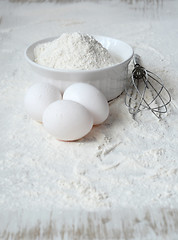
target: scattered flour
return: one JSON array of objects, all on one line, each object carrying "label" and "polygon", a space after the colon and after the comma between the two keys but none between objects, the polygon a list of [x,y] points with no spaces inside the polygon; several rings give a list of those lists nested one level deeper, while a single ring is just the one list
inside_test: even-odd
[{"label": "scattered flour", "polygon": [[57,69],[73,69],[88,70],[97,69],[109,66],[115,64],[116,60],[111,56],[107,49],[106,49],[93,37],[88,35],[84,35],[76,32],[74,33],[66,33],[62,34],[59,38],[54,40],[54,41],[41,44],[37,45],[34,50],[35,60],[36,63],[49,67]]},{"label": "scattered flour", "polygon": [[[1,52],[0,57],[1,68],[0,75],[0,114],[0,210],[0,239],[86,239],[112,239],[177,240],[178,220],[177,214],[178,204],[178,94],[177,81],[178,77],[177,58],[178,54],[177,41],[177,32],[175,28],[178,24],[177,1],[134,1],[128,5],[128,1],[111,1],[83,1],[69,4],[52,3],[48,1],[21,4],[8,1],[0,1],[0,9],[3,9],[0,33]],[[25,113],[23,103],[25,92],[29,86],[39,79],[26,63],[23,56],[23,50],[40,35],[54,35],[58,32],[72,31],[76,27],[82,31],[93,31],[121,38],[132,45],[137,53],[141,56],[143,65],[148,69],[157,73],[165,82],[165,86],[171,91],[172,101],[168,109],[168,115],[163,120],[159,121],[148,111],[141,112],[135,122],[130,116],[124,104],[124,94],[110,104],[110,115],[106,122],[100,126],[95,126],[90,134],[79,141],[70,143],[60,142],[46,133],[42,125],[31,120]],[[87,23],[78,25],[70,23],[75,20]],[[76,219],[72,214],[72,210],[76,211]],[[140,6],[136,11],[134,3]],[[171,236],[174,231],[177,237]],[[145,2],[146,8],[141,8]],[[92,226],[95,231],[92,236]],[[60,236],[54,236],[58,231]],[[152,10],[156,5],[156,12]],[[71,236],[77,232],[76,237]],[[158,18],[153,18],[154,13]],[[101,214],[102,218],[98,219]]]}]

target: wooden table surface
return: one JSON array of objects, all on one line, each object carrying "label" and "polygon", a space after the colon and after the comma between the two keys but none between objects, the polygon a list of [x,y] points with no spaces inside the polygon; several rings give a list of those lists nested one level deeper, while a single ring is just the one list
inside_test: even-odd
[{"label": "wooden table surface", "polygon": [[[23,52],[27,45],[39,39],[51,36],[55,36],[63,32],[74,31],[82,31],[97,34],[120,37],[132,45],[132,35],[133,37],[135,46],[144,33],[139,31],[148,17],[152,25],[155,21],[159,21],[160,15],[170,12],[170,17],[166,20],[172,24],[171,12],[175,15],[174,6],[177,6],[177,0],[170,1],[170,8],[167,9],[169,0],[95,0],[90,1],[60,0],[47,1],[43,0],[11,0],[7,1],[0,1],[0,49],[3,53],[0,57],[1,78],[9,74],[1,67],[5,60],[9,67],[9,73],[13,74],[13,69],[12,64],[15,54],[20,52],[18,59],[21,70],[21,77],[25,77],[27,66],[23,58]],[[124,207],[120,209],[109,209],[98,211],[88,211],[80,209],[79,211],[62,209],[50,211],[47,209],[42,212],[38,212],[32,209],[27,209],[11,210],[3,210],[0,206],[0,239],[4,240],[23,239],[44,239],[89,240],[89,239],[96,240],[103,239],[112,240],[120,239],[127,240],[131,239],[140,240],[161,240],[165,239],[174,240],[178,240],[178,208],[173,205],[169,207],[161,206],[158,208],[133,209]],[[130,34],[128,29],[124,28],[125,21],[135,27],[136,36],[133,36],[134,29],[132,29]],[[102,9],[113,10],[113,15],[107,16],[107,21],[104,20],[107,12],[102,12]],[[178,19],[178,11],[177,13],[177,21],[170,32],[177,31]],[[119,16],[121,10],[125,12],[126,19],[121,19]],[[143,17],[142,22],[136,22],[138,14]],[[54,16],[51,8],[59,9],[59,16],[55,10]],[[15,51],[11,51],[10,47],[15,49]],[[29,79],[31,73],[27,73]],[[22,88],[25,88],[25,84],[22,84]],[[6,201],[1,198],[0,205],[1,207],[1,201]],[[129,16],[130,11],[134,13]],[[175,40],[177,43],[177,39],[173,39],[175,45]],[[7,37],[9,46],[6,42]]]}]

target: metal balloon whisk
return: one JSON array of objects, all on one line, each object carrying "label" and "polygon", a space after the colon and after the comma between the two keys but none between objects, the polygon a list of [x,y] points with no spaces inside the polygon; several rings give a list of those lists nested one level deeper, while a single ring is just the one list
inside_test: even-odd
[{"label": "metal balloon whisk", "polygon": [[129,110],[129,113],[132,114],[133,118],[135,119],[136,114],[141,111],[145,109],[150,110],[156,117],[160,119],[162,114],[167,112],[167,106],[170,102],[171,101],[171,97],[169,92],[164,86],[161,82],[161,79],[155,74],[150,71],[146,70],[145,68],[140,65],[140,56],[136,54],[135,54],[133,58],[134,67],[131,78],[130,85],[126,88],[125,103]]}]

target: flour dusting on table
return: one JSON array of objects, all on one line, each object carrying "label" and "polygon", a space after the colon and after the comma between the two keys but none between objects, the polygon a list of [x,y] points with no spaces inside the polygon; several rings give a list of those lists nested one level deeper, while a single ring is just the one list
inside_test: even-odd
[{"label": "flour dusting on table", "polygon": [[[160,220],[169,223],[178,205],[178,106],[177,33],[173,26],[177,26],[176,1],[164,1],[156,13],[152,9],[141,13],[139,8],[135,10],[124,1],[119,1],[83,2],[77,3],[76,7],[72,4],[57,4],[47,2],[26,4],[11,3],[7,1],[0,1],[0,9],[3,9],[0,33],[1,52],[0,57],[1,66],[0,77],[0,131],[1,135],[0,142],[0,214],[1,221],[0,228],[4,234],[9,231],[18,233],[22,228],[22,224],[26,230],[30,221],[34,224],[41,218],[40,229],[42,229],[42,222],[46,220],[49,224],[49,218],[44,217],[46,211],[58,213],[57,212],[74,209],[84,211],[94,211],[124,209],[130,208],[144,215],[143,222],[139,222],[138,217],[135,226],[140,232],[146,218],[151,220],[151,208],[167,208],[173,211],[169,215],[163,216],[152,223],[144,232],[153,231],[154,227],[158,226],[155,231],[155,238],[150,237],[146,239],[157,239],[158,231],[161,227]],[[89,135],[77,142],[66,143],[58,141],[46,133],[42,125],[35,122],[26,115],[23,104],[24,95],[28,87],[40,79],[35,75],[25,61],[23,51],[28,45],[37,40],[62,33],[68,30],[75,31],[77,27],[82,31],[92,32],[117,38],[129,43],[142,58],[143,66],[159,75],[164,81],[173,99],[163,120],[158,121],[148,110],[138,114],[136,121],[131,118],[124,104],[124,94],[110,104],[110,115],[104,124],[94,127]],[[20,213],[13,218],[17,221],[11,222],[11,216],[16,212]],[[145,217],[144,213],[146,208],[150,210]],[[106,218],[104,228],[110,223]],[[76,10],[81,13],[76,16]],[[100,20],[96,25],[96,19]],[[99,11],[96,10],[99,5]]]}]

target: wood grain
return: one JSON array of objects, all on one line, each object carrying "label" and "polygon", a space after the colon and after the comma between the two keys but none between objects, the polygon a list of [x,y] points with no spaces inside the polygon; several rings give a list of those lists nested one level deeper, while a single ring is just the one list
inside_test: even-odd
[{"label": "wood grain", "polygon": [[[136,239],[168,239],[170,240],[175,239],[178,234],[178,210],[174,209],[160,209],[141,210],[122,209],[114,211],[86,212],[83,211],[79,212],[70,210],[57,213],[51,212],[46,224],[42,224],[43,218],[36,219],[36,224],[32,227],[27,226],[23,228],[20,223],[20,218],[16,219],[14,215],[11,220],[11,227],[14,220],[14,225],[12,229],[8,228],[0,233],[0,239],[7,240],[20,240],[29,239],[33,240],[40,239],[46,240],[47,239],[59,239],[63,240],[67,239],[74,240],[103,240],[105,239],[110,240],[121,239],[125,240]],[[13,231],[16,227],[18,227],[17,231]],[[24,227],[24,220],[22,216],[23,225]]]}]

